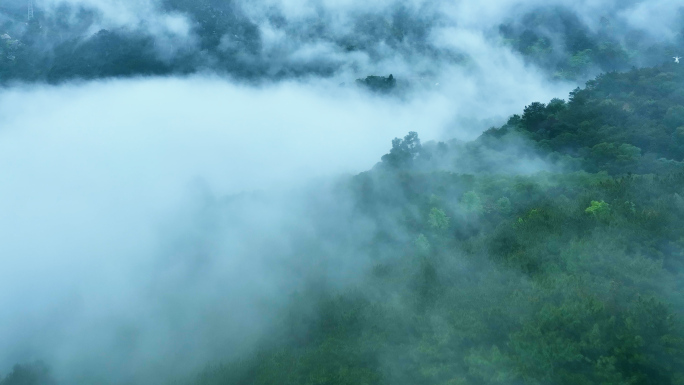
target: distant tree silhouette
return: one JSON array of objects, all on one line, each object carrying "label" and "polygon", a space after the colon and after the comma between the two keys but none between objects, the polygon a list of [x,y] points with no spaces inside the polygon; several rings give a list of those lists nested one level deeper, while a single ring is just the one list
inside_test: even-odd
[{"label": "distant tree silhouette", "polygon": [[405,136],[403,140],[399,138],[395,138],[392,142],[392,147],[389,153],[381,157],[382,161],[392,167],[396,168],[409,167],[413,165],[413,161],[418,157],[422,149],[419,137],[417,133],[412,131]]},{"label": "distant tree silhouette", "polygon": [[52,385],[57,384],[50,375],[49,370],[45,364],[41,362],[36,362],[31,364],[15,365],[12,370],[4,379],[0,380],[0,385]]}]

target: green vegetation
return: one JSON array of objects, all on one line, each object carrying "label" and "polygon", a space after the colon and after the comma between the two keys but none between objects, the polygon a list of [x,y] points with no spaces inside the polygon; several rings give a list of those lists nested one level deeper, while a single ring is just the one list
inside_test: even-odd
[{"label": "green vegetation", "polygon": [[[0,34],[10,33],[13,41],[0,40],[0,84],[16,81],[36,81],[59,82],[74,79],[195,73],[211,70],[245,80],[292,78],[305,75],[330,76],[343,71],[345,61],[320,58],[305,63],[298,61],[290,63],[277,52],[266,52],[262,26],[238,2],[209,0],[162,0],[157,3],[163,11],[186,16],[192,26],[192,41],[157,42],[152,34],[130,26],[99,31],[98,12],[82,5],[64,3],[48,14],[38,9],[34,20],[27,24],[24,7],[0,5]],[[674,31],[672,39],[655,40],[642,30],[626,26],[619,14],[593,15],[598,26],[588,26],[586,19],[569,8],[550,5],[535,7],[527,5],[525,14],[502,23],[494,40],[499,40],[547,73],[549,77],[561,80],[584,80],[600,72],[623,71],[630,68],[657,65],[677,54],[684,41],[684,31]],[[410,63],[420,58],[432,64],[418,71],[423,75],[436,72],[444,65],[467,65],[471,61],[466,53],[435,45],[429,37],[445,20],[430,7],[417,11],[405,6],[387,7],[384,12],[357,12],[348,30],[343,32],[333,27],[335,14],[322,14],[302,22],[294,22],[275,7],[268,12],[268,24],[290,39],[306,44],[324,43],[340,52],[367,55],[373,62],[387,57],[389,51]],[[380,76],[371,76],[358,82],[374,90],[386,91],[394,87],[393,83]]]},{"label": "green vegetation", "polygon": [[4,379],[0,378],[0,385],[53,385],[57,383],[52,379],[48,369],[44,364],[40,362],[26,365],[15,365],[12,370]]},{"label": "green vegetation", "polygon": [[364,79],[357,79],[356,82],[357,85],[365,87],[373,91],[380,92],[388,92],[392,90],[396,85],[396,80],[391,73],[388,77],[378,76],[368,76]]},{"label": "green vegetation", "polygon": [[514,20],[499,25],[499,32],[505,43],[518,52],[524,55],[527,60],[545,69],[558,79],[584,79],[599,72],[623,71],[635,66],[652,66],[661,63],[661,57],[672,57],[684,41],[684,31],[680,31],[673,41],[666,43],[653,41],[644,31],[627,28],[618,18],[611,14],[595,15],[599,25],[591,28],[579,16],[569,9],[551,5],[539,7]]},{"label": "green vegetation", "polygon": [[[304,298],[316,298],[316,315],[283,317],[283,331],[305,323],[307,331],[267,342],[257,355],[208,369],[187,383],[196,385],[223,384],[424,384],[455,385],[478,384],[684,384],[684,331],[681,277],[684,272],[684,179],[681,107],[684,103],[684,70],[675,65],[602,75],[584,89],[573,91],[569,102],[533,103],[502,127],[489,130],[473,143],[420,143],[416,132],[393,141],[391,150],[374,169],[349,180],[360,213],[387,226],[377,228],[373,243],[365,246],[376,262],[364,285],[345,291],[314,291],[291,301],[295,311]],[[544,171],[498,171],[492,159],[484,173],[467,173],[469,157],[499,152],[504,163],[509,155],[524,152],[551,165]]]},{"label": "green vegetation", "polygon": [[[254,353],[178,381],[187,385],[262,384],[294,385],[351,384],[469,385],[516,384],[684,385],[684,301],[682,279],[684,268],[684,66],[670,64],[659,67],[606,73],[571,93],[569,99],[532,103],[502,126],[490,129],[473,142],[421,143],[416,131],[392,141],[390,152],[371,170],[343,181],[344,192],[351,191],[356,212],[373,224],[372,242],[355,244],[353,249],[372,258],[373,266],[356,286],[333,289],[317,284],[291,298],[276,330]],[[0,385],[48,385],[53,383],[43,364],[17,366],[0,381]],[[570,65],[577,74],[591,61],[606,60],[598,52],[622,54],[609,46],[591,45],[576,36]],[[156,73],[158,67],[138,62],[114,34],[102,32],[94,37],[109,45],[124,67]],[[548,40],[522,33],[523,49],[536,53],[551,52]],[[394,78],[371,77],[361,82],[370,87],[385,86]],[[74,44],[72,52],[88,57],[87,49]],[[1,41],[5,48],[20,51],[11,40]],[[93,68],[93,77],[107,75]]]}]

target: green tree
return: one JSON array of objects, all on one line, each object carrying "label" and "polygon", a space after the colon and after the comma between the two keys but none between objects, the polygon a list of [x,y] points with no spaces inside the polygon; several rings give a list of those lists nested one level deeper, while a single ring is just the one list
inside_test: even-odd
[{"label": "green tree", "polygon": [[496,203],[496,205],[497,211],[503,215],[507,215],[511,213],[512,213],[512,205],[510,199],[507,197],[503,197],[499,199],[498,199]]},{"label": "green tree", "polygon": [[466,212],[479,214],[484,211],[484,207],[481,199],[479,195],[474,191],[467,191],[463,196],[461,200],[461,205]]},{"label": "green tree", "polygon": [[420,254],[428,254],[430,251],[431,247],[430,243],[427,238],[424,234],[419,234],[414,243]]},{"label": "green tree", "polygon": [[671,106],[667,111],[663,121],[669,129],[674,129],[680,126],[684,126],[684,106]]},{"label": "green tree", "polygon": [[404,139],[396,138],[392,140],[392,147],[389,153],[381,157],[381,160],[385,163],[394,168],[410,167],[421,152],[422,147],[417,133],[412,131],[405,136]]},{"label": "green tree", "polygon": [[15,365],[12,370],[4,379],[0,380],[0,385],[52,385],[57,384],[51,376],[49,370],[45,364],[41,362],[34,362],[36,363],[21,365]]},{"label": "green tree", "polygon": [[428,223],[431,228],[440,231],[444,231],[449,227],[449,223],[450,219],[443,210],[436,208],[432,208],[429,214],[428,219]]},{"label": "green tree", "polygon": [[593,216],[598,219],[604,220],[609,218],[610,212],[610,205],[603,201],[591,201],[591,205],[585,209],[585,212]]},{"label": "green tree", "polygon": [[530,131],[537,131],[541,123],[544,122],[547,117],[546,106],[545,104],[538,102],[534,102],[524,108],[524,112],[521,119],[521,123],[525,126],[524,127]]}]

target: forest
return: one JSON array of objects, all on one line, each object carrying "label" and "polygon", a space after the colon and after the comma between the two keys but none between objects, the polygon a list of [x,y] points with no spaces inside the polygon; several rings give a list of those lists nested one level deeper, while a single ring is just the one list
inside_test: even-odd
[{"label": "forest", "polygon": [[[77,3],[63,3],[53,12],[36,11],[35,18],[26,23],[23,7],[0,6],[6,18],[0,18],[0,31],[8,36],[0,42],[0,84],[21,81],[43,81],[58,83],[76,79],[189,74],[209,70],[249,82],[268,80],[305,78],[310,76],[331,77],[345,68],[345,60],[322,57],[309,61],[292,60],[287,48],[267,48],[261,25],[248,15],[249,9],[238,1],[214,1],[165,0],[160,2],[164,12],[185,13],[193,23],[194,44],[178,44],[172,48],[163,46],[163,42],[149,32],[123,27],[97,29],[102,15]],[[544,70],[548,77],[558,80],[585,81],[600,73],[659,64],[661,56],[673,56],[684,42],[684,29],[679,29],[672,41],[657,40],[640,30],[626,25],[609,12],[601,15],[599,29],[592,28],[571,8],[550,4],[531,6],[522,16],[505,18],[492,33],[498,43],[519,53],[529,62]],[[468,54],[456,49],[446,50],[433,44],[428,38],[444,17],[428,8],[415,13],[403,5],[395,5],[383,14],[366,12],[356,15],[351,31],[338,32],[330,25],[336,16],[329,14],[292,23],[277,9],[272,8],[258,17],[292,41],[294,48],[306,44],[327,44],[339,55],[367,55],[369,59],[381,61],[384,54],[380,42],[403,60],[411,62],[421,59],[430,61],[430,66],[419,69],[421,76],[428,76],[446,65],[468,65]]]},{"label": "forest", "polygon": [[[546,104],[535,102],[501,128],[493,128],[471,143],[422,143],[415,131],[393,141],[389,152],[375,168],[345,181],[354,192],[356,210],[388,225],[375,233],[372,241],[364,245],[377,260],[363,284],[347,292],[301,293],[283,319],[284,340],[278,347],[269,346],[242,360],[209,368],[188,384],[684,384],[684,324],[681,317],[684,198],[680,194],[684,185],[682,138],[684,115],[683,68],[674,64],[605,75],[572,92],[568,101],[555,99]],[[555,166],[550,170],[527,172],[500,172],[500,164],[481,162],[482,154],[504,153],[521,142],[526,144],[523,156],[543,158]],[[314,297],[317,309],[304,330],[296,309]],[[492,156],[504,164],[513,159]]]},{"label": "forest", "polygon": [[[540,6],[498,24],[491,37],[499,47],[520,56],[524,65],[536,67],[546,81],[582,83],[564,98],[534,101],[473,139],[421,140],[421,125],[388,142],[386,150],[375,155],[378,163],[362,172],[336,176],[326,183],[314,180],[301,199],[311,217],[311,228],[282,227],[292,238],[250,251],[272,253],[298,278],[291,291],[273,285],[282,302],[258,304],[273,309],[268,328],[253,345],[211,359],[189,373],[177,374],[171,364],[155,362],[145,372],[148,378],[114,377],[115,364],[103,371],[83,367],[69,384],[151,385],[684,385],[684,65],[669,60],[684,43],[684,27],[668,41],[658,41],[605,15],[594,29],[569,8]],[[341,59],[297,61],[279,50],[266,51],[267,38],[239,2],[160,0],[163,10],[191,15],[195,41],[170,53],[160,48],[158,38],[134,29],[94,29],[99,14],[66,3],[52,15],[37,10],[35,19],[24,22],[19,9],[0,5],[0,84],[5,88],[16,84],[69,85],[84,81],[191,75],[206,72],[248,84],[333,77],[345,69]],[[391,49],[396,64],[419,57],[435,67],[422,72],[427,78],[441,67],[473,65],[466,53],[434,47],[428,38],[439,17],[431,12],[413,13],[397,6],[390,14],[361,14],[347,33],[339,33],[328,26],[332,16],[323,13],[297,26],[273,8],[264,16],[288,41],[325,43],[347,56],[362,53],[373,61]],[[222,218],[232,218],[247,210],[247,223],[266,228],[254,202],[268,202],[269,191],[198,197],[202,220],[179,266],[191,266],[198,276],[211,270],[212,232]],[[66,385],[50,360],[21,360],[0,375],[0,385]],[[400,100],[410,91],[410,81],[397,72],[356,73],[350,84],[374,97]],[[136,332],[121,327],[120,351],[135,350]],[[232,314],[231,299],[220,303],[216,314]],[[231,141],[222,151],[235,151],[240,144]],[[220,330],[223,320],[211,320],[211,327]],[[248,277],[260,283],[270,277]],[[264,168],[283,160],[264,162]]]},{"label": "forest", "polygon": [[[684,67],[673,64],[604,74],[573,91],[567,99],[532,103],[502,126],[489,129],[473,142],[421,142],[417,131],[392,141],[390,150],[373,169],[336,182],[340,191],[351,192],[355,213],[381,224],[364,242],[348,239],[357,252],[371,255],[372,266],[355,286],[339,289],[313,280],[307,289],[294,294],[282,312],[276,331],[263,340],[258,349],[236,361],[213,364],[194,376],[175,382],[188,385],[265,384],[684,384],[684,336],[682,278],[684,271],[684,167]],[[47,363],[28,363],[17,366],[0,381],[2,385],[52,384]],[[524,158],[541,160],[545,167],[524,167]]]}]

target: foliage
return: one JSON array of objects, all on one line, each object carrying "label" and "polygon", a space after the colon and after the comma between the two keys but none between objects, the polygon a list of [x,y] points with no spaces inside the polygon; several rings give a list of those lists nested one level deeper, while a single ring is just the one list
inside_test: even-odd
[{"label": "foliage", "polygon": [[[438,385],[533,384],[684,384],[684,327],[681,277],[684,272],[684,163],[684,66],[667,65],[604,74],[571,93],[568,101],[533,102],[500,127],[494,127],[472,142],[421,143],[416,131],[395,140],[379,166],[343,182],[356,214],[369,223],[365,240],[351,239],[343,246],[367,257],[373,266],[349,289],[316,286],[302,295],[313,312],[299,311],[298,300],[292,299],[275,329],[252,354],[207,369],[185,382],[191,385],[246,384],[434,384]],[[60,44],[49,64],[34,59],[28,46],[4,41],[3,54],[11,53],[16,58],[2,69],[4,79],[91,77],[160,74],[186,67],[170,65],[147,54],[151,41],[127,36],[125,31],[102,31],[87,41],[71,37]],[[540,13],[526,21],[526,27],[513,25],[501,29],[515,47],[532,60],[567,69],[572,77],[582,76],[596,66],[614,69],[626,54],[623,46],[587,29],[572,17]],[[243,19],[233,26],[210,17],[216,6],[207,0],[197,10],[184,0],[165,1],[164,5],[208,17],[198,27],[203,33],[200,44],[209,51],[221,44],[221,36],[238,27],[250,50],[258,50],[258,32]],[[37,365],[18,365],[0,381],[0,385],[52,384],[47,368]],[[322,246],[328,239],[293,247],[297,253],[333,252]],[[383,22],[396,41],[410,34],[395,22]],[[364,78],[364,86],[387,88],[394,78]],[[556,33],[568,50],[552,60]],[[556,22],[565,29],[544,35],[544,28]],[[240,49],[227,47],[226,61]],[[375,19],[354,28],[372,28]]]},{"label": "foliage", "polygon": [[396,87],[396,80],[391,73],[388,77],[376,76],[368,76],[364,79],[357,79],[356,82],[357,85],[365,87],[370,90],[378,92],[388,92]]},{"label": "foliage", "polygon": [[[102,30],[99,12],[81,3],[64,2],[47,12],[37,10],[35,19],[26,24],[25,12],[17,12],[17,4],[2,7],[2,27],[12,35],[11,44],[0,43],[0,82],[25,81],[63,82],[75,79],[197,73],[210,69],[242,80],[279,79],[313,75],[329,77],[344,71],[348,61],[322,58],[305,62],[287,59],[288,50],[268,50],[267,36],[246,6],[234,1],[200,0],[159,0],[158,7],[161,11],[186,17],[191,28],[189,39],[166,36],[160,40],[161,31],[126,27]],[[527,6],[527,13],[501,24],[497,38],[550,76],[562,80],[584,80],[600,72],[623,71],[635,66],[656,65],[673,56],[684,41],[683,32],[665,41],[652,41],[640,30],[627,26],[618,16],[605,15],[598,26],[589,25],[570,6]],[[440,16],[431,8],[413,11],[404,6],[388,7],[385,12],[358,12],[345,30],[333,27],[329,14],[307,19],[306,23],[294,23],[275,8],[268,12],[268,23],[278,34],[304,45],[324,44],[334,52],[357,54],[374,60],[387,56],[388,51],[413,63],[417,55],[423,60],[433,60],[451,65],[466,64],[470,62],[462,52],[436,45],[429,38],[440,25]],[[372,76],[357,80],[357,84],[376,91],[387,92],[397,87],[391,74],[390,77]]]},{"label": "foliage", "polygon": [[430,227],[436,230],[441,231],[446,230],[449,226],[449,222],[450,218],[446,216],[446,214],[440,209],[436,208],[432,208],[429,215],[428,219],[428,223]]},{"label": "foliage", "polygon": [[23,365],[15,365],[10,373],[3,379],[0,378],[0,385],[52,385],[57,383],[52,378],[48,369],[44,364],[40,362]]},{"label": "foliage", "polygon": [[416,248],[418,249],[419,253],[426,254],[430,253],[431,246],[429,241],[425,235],[423,234],[419,234],[415,241]]},{"label": "foliage", "polygon": [[480,198],[478,194],[474,191],[467,191],[463,196],[461,202],[462,206],[466,212],[477,213],[481,213],[484,209]]},{"label": "foliage", "polygon": [[603,219],[607,218],[610,214],[610,205],[603,201],[592,201],[590,206],[584,210],[585,212],[590,214],[597,218],[601,218]]},{"label": "foliage", "polygon": [[679,129],[682,125],[684,96],[680,85],[684,83],[684,67],[670,64],[654,68],[637,69],[624,73],[609,73],[601,75],[595,80],[589,81],[585,89],[577,89],[571,93],[569,103],[555,99],[547,105],[537,102],[526,107],[521,117],[513,116],[504,127],[490,130],[478,140],[481,147],[503,146],[517,135],[528,139],[535,155],[567,169],[583,169],[590,172],[606,171],[612,174],[633,173],[668,173],[679,169],[684,161],[684,140]]},{"label": "foliage", "polygon": [[510,199],[506,197],[502,197],[496,201],[496,205],[497,209],[501,214],[506,215],[510,214],[512,211],[512,207]]},{"label": "foliage", "polygon": [[542,5],[531,10],[523,16],[499,25],[499,31],[505,42],[531,62],[552,73],[559,79],[585,79],[600,72],[623,71],[635,66],[652,65],[660,64],[663,57],[670,57],[669,53],[684,41],[684,34],[680,34],[675,40],[669,43],[659,43],[645,37],[643,33],[627,28],[614,16],[608,15],[601,17],[600,26],[590,26],[569,7],[549,6]]},{"label": "foliage", "polygon": [[389,153],[381,157],[383,162],[393,168],[404,168],[412,166],[414,161],[419,155],[421,151],[421,143],[416,132],[410,132],[403,138],[405,139],[395,138],[392,142],[392,147]]},{"label": "foliage", "polygon": [[[684,169],[680,164],[684,150],[670,139],[680,121],[675,103],[683,102],[670,81],[684,82],[684,73],[670,66],[601,76],[585,89],[574,91],[569,102],[533,103],[502,127],[490,130],[472,144],[450,142],[420,146],[416,132],[395,141],[379,167],[354,177],[349,183],[360,214],[395,230],[380,227],[367,251],[381,261],[367,278],[363,292],[330,292],[317,308],[318,319],[311,321],[309,338],[296,344],[268,342],[260,355],[237,370],[208,371],[195,384],[345,383],[470,385],[523,383],[528,384],[684,384],[684,323],[681,319],[684,230]],[[533,155],[563,167],[526,173],[514,172],[504,167],[513,157],[522,158],[518,148],[530,148]],[[240,378],[226,377],[229,373],[242,373]]]}]

